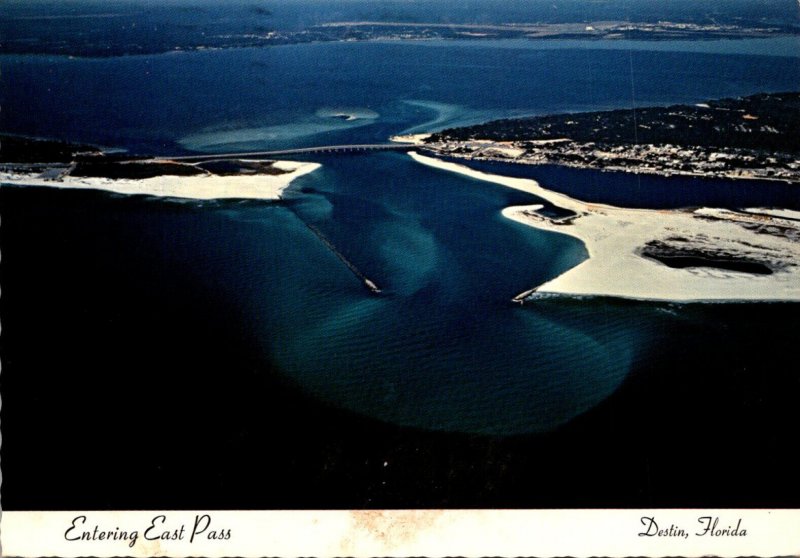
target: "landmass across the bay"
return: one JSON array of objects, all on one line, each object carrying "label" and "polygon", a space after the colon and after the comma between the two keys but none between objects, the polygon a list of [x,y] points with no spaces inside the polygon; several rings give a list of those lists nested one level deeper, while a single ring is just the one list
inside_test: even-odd
[{"label": "landmass across the bay", "polygon": [[[360,41],[480,40],[493,39],[549,40],[570,39],[598,41],[633,40],[650,41],[683,40],[758,39],[799,35],[800,29],[795,23],[767,21],[739,21],[717,22],[705,18],[694,21],[660,21],[587,20],[564,22],[535,21],[527,23],[479,23],[436,21],[374,20],[328,21],[296,28],[269,25],[269,20],[220,32],[202,31],[200,27],[193,31],[188,27],[173,36],[170,30],[141,42],[135,40],[126,33],[120,35],[87,33],[64,40],[59,34],[39,35],[35,28],[28,33],[12,29],[2,44],[2,52],[8,54],[50,54],[89,57],[105,57],[172,52],[261,47],[322,42]],[[87,14],[92,18],[124,14]],[[36,19],[32,16],[20,16],[18,20]],[[258,21],[270,14],[255,14]]]},{"label": "landmass across the bay", "polygon": [[661,21],[657,22],[601,21],[560,23],[520,23],[486,24],[386,21],[344,21],[325,23],[311,28],[309,32],[321,33],[331,40],[411,40],[434,39],[579,39],[602,40],[630,39],[635,40],[705,40],[739,38],[763,38],[792,33],[792,27],[771,25],[757,26],[744,26],[731,24],[693,23]]}]

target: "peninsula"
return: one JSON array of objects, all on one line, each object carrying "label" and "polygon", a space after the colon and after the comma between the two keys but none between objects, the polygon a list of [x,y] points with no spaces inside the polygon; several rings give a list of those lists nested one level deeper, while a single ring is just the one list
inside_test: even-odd
[{"label": "peninsula", "polygon": [[688,302],[709,301],[800,301],[800,211],[751,208],[738,211],[709,208],[673,210],[630,209],[584,202],[544,188],[534,180],[501,176],[480,172],[462,165],[415,153],[410,154],[418,163],[527,192],[572,215],[555,219],[542,211],[544,204],[505,208],[502,212],[505,217],[543,230],[570,235],[582,241],[590,257],[559,276],[514,297],[516,303],[544,296],[603,296],[632,299]]},{"label": "peninsula", "polygon": [[1,135],[0,140],[0,183],[4,184],[62,188],[101,190],[124,194],[193,199],[252,199],[277,200],[293,180],[318,168],[319,164],[313,163],[256,159],[220,159],[209,155],[206,161],[201,157],[191,162],[128,156],[106,151],[95,146],[72,144],[64,142],[7,135]]}]

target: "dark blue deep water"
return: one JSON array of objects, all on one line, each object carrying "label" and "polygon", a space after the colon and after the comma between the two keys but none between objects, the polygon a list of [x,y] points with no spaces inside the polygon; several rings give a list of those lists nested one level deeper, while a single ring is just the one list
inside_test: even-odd
[{"label": "dark blue deep water", "polygon": [[[733,312],[714,305],[672,305],[603,300],[548,300],[522,307],[510,303],[513,296],[560,274],[585,258],[584,246],[570,237],[539,231],[502,218],[502,207],[535,202],[532,196],[420,166],[401,153],[310,157],[323,167],[293,183],[283,202],[197,202],[42,189],[2,188],[4,289],[6,354],[33,377],[55,358],[38,349],[57,346],[100,376],[86,382],[108,387],[122,409],[132,409],[131,388],[155,410],[180,402],[187,414],[167,428],[194,430],[197,443],[242,457],[279,434],[264,434],[264,424],[301,424],[291,412],[275,417],[276,385],[306,402],[381,424],[468,435],[542,435],[564,428],[604,402],[626,383],[645,376],[670,347],[684,347],[680,370],[694,376],[725,352],[729,338],[750,339],[752,324],[780,350],[799,325],[792,305],[741,305]],[[745,41],[710,53],[681,48],[595,50],[587,44],[434,44],[342,43],[100,59],[7,56],[1,58],[2,131],[87,142],[143,153],[206,152],[384,141],[393,133],[428,130],[506,116],[701,101],[711,98],[798,89],[800,70],[797,57],[750,55]],[[626,176],[545,167],[525,170],[548,186],[582,198],[623,205],[669,207],[705,204],[798,206],[797,191],[781,184],[740,184]],[[306,225],[311,224],[383,292],[374,296]],[[237,421],[211,443],[195,432],[193,419],[205,427]],[[709,332],[709,345],[686,343],[687,332]],[[138,383],[131,361],[145,370],[152,389]],[[426,506],[425,501],[385,500],[355,500],[366,506],[378,501]],[[69,399],[87,388],[58,383]],[[119,419],[112,404],[100,408],[112,425]],[[341,110],[360,117],[350,122],[330,117]],[[293,505],[266,498],[253,505]],[[659,387],[644,391],[661,404]],[[342,454],[318,441],[337,461]],[[498,464],[490,451],[478,460]],[[247,475],[256,475],[257,466],[248,460]]]}]

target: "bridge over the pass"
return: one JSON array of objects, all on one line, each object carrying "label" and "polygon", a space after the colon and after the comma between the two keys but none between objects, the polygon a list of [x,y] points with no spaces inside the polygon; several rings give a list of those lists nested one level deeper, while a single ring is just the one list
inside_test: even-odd
[{"label": "bridge over the pass", "polygon": [[345,153],[384,151],[408,151],[417,147],[410,144],[389,143],[391,144],[366,144],[334,145],[267,151],[257,151],[226,153],[213,153],[201,155],[195,155],[153,158],[154,160],[165,161],[173,161],[200,162],[227,159],[240,159],[264,157],[268,158],[302,154]]}]

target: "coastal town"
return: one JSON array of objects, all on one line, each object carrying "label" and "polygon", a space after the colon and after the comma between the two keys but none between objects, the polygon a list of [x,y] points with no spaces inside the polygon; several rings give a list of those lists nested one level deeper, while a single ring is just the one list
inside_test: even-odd
[{"label": "coastal town", "polygon": [[800,159],[786,154],[775,154],[761,158],[746,150],[687,148],[670,144],[662,145],[632,145],[608,147],[591,142],[583,143],[564,138],[554,140],[504,141],[480,140],[427,142],[424,147],[439,154],[459,158],[512,162],[527,164],[555,164],[573,167],[665,175],[681,175],[745,179],[780,180],[800,183]]},{"label": "coastal town", "polygon": [[800,143],[795,132],[800,121],[800,93],[758,94],[744,98],[715,101],[693,105],[593,112],[494,121],[486,124],[446,130],[425,136],[406,138],[437,154],[458,158],[503,161],[527,164],[554,164],[574,167],[666,175],[684,175],[800,182]]}]

